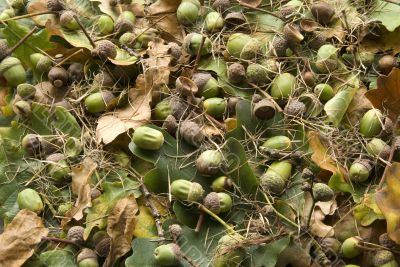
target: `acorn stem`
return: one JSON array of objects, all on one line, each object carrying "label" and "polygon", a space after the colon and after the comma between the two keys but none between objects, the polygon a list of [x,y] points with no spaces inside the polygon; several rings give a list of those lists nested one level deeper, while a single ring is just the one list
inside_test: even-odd
[{"label": "acorn stem", "polygon": [[96,45],[93,40],[88,33],[78,18],[77,15],[75,15],[73,16],[76,21],[83,32],[89,41],[93,48],[97,47],[96,46]]},{"label": "acorn stem", "polygon": [[21,39],[11,48],[7,51],[8,56],[9,55],[11,54],[22,44],[38,29],[37,26],[34,26],[32,30],[29,32]]},{"label": "acorn stem", "polygon": [[299,225],[289,219],[277,210],[275,208],[272,204],[269,198],[266,194],[265,192],[261,191],[262,195],[263,195],[265,200],[266,200],[267,204],[271,206],[273,210],[276,214],[279,217],[284,220],[292,226],[296,228],[299,228]]},{"label": "acorn stem", "polygon": [[199,203],[199,209],[204,212],[211,216],[212,217],[216,220],[223,226],[224,226],[229,234],[234,234],[235,232],[231,226],[230,226],[223,220],[217,215],[208,209],[203,205]]},{"label": "acorn stem", "polygon": [[50,241],[55,242],[69,244],[76,246],[81,248],[82,246],[79,244],[73,241],[65,239],[60,239],[60,238],[44,236],[43,238],[42,236],[42,240]]},{"label": "acorn stem", "polygon": [[9,21],[22,19],[27,18],[43,15],[52,14],[56,14],[59,12],[51,11],[43,11],[39,12],[33,13],[17,16],[3,20],[3,22],[5,22]]},{"label": "acorn stem", "polygon": [[195,230],[196,233],[200,232],[202,224],[203,224],[204,220],[204,212],[200,212],[200,215],[197,222]]},{"label": "acorn stem", "polygon": [[84,51],[82,50],[84,49],[81,49],[77,51],[66,57],[65,58],[55,65],[56,66],[61,66],[63,64],[72,57]]},{"label": "acorn stem", "polygon": [[202,36],[202,39],[198,50],[197,53],[194,65],[192,72],[193,73],[195,72],[198,66],[201,56],[201,52],[203,48],[206,38],[203,34]]},{"label": "acorn stem", "polygon": [[153,203],[151,199],[151,195],[147,188],[142,181],[141,188],[142,191],[146,200],[146,207],[147,205],[150,209],[156,225],[157,233],[160,238],[164,237],[164,233],[161,222],[160,220],[161,216],[157,209]]}]

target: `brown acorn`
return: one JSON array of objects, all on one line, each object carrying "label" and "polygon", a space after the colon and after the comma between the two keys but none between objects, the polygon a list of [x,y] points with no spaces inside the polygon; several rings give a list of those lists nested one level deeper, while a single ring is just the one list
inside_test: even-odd
[{"label": "brown acorn", "polygon": [[396,57],[395,57],[391,55],[386,55],[379,59],[378,66],[378,68],[381,73],[385,75],[388,75],[393,68],[394,67],[396,66],[397,62]]},{"label": "brown acorn", "polygon": [[319,23],[324,24],[324,25],[329,24],[332,20],[334,16],[335,12],[334,8],[330,5],[324,2],[320,2],[313,4],[311,7],[311,11],[313,15]]},{"label": "brown acorn", "polygon": [[271,49],[274,55],[278,57],[284,57],[286,56],[286,52],[288,48],[288,42],[286,39],[279,36],[275,36],[273,40],[271,45],[272,47]]},{"label": "brown acorn", "polygon": [[108,253],[109,254],[111,246],[111,238],[109,237],[105,237],[99,241],[95,246],[95,250],[98,255],[103,258],[107,257]]},{"label": "brown acorn", "polygon": [[239,63],[234,63],[230,65],[229,64],[227,74],[228,72],[228,78],[229,82],[236,84],[238,84],[244,82],[246,79],[246,71],[243,65]]},{"label": "brown acorn", "polygon": [[49,72],[48,74],[48,78],[54,87],[59,88],[66,86],[68,83],[68,79],[69,79],[67,70],[61,67],[52,67]]},{"label": "brown acorn", "polygon": [[213,9],[222,13],[223,13],[230,8],[231,4],[230,5],[230,0],[215,0],[212,5],[212,7]]},{"label": "brown acorn", "polygon": [[68,240],[70,240],[78,243],[81,244],[84,242],[84,231],[85,229],[81,226],[72,226],[68,231],[67,236]]},{"label": "brown acorn", "polygon": [[116,21],[114,29],[117,34],[120,35],[127,32],[133,32],[134,28],[134,24],[130,21],[126,19],[122,18],[121,18]]},{"label": "brown acorn", "polygon": [[92,51],[92,56],[97,57],[98,57],[103,60],[107,59],[108,58],[114,59],[117,55],[117,51],[116,47],[111,41],[107,40],[102,40],[97,43],[96,42],[96,46]]},{"label": "brown acorn", "polygon": [[285,105],[284,112],[286,115],[293,116],[300,116],[305,113],[306,109],[306,107],[304,103],[299,101],[300,100],[292,99]]},{"label": "brown acorn", "polygon": [[6,40],[2,39],[0,39],[0,61],[1,61],[9,55],[9,50],[8,45]]},{"label": "brown acorn", "polygon": [[193,121],[185,120],[180,124],[180,128],[179,130],[180,134],[186,142],[192,145],[196,146],[200,146],[201,142],[204,140],[204,136],[199,125]]},{"label": "brown acorn", "polygon": [[83,64],[76,62],[74,63],[73,63],[69,66],[67,71],[68,71],[69,80],[72,82],[74,81],[79,82],[83,80],[84,78],[84,68]]},{"label": "brown acorn", "polygon": [[317,50],[323,45],[327,42],[327,37],[325,33],[323,32],[316,32],[318,31],[314,32],[313,33],[311,37],[309,42],[308,43],[308,47],[314,50]]}]

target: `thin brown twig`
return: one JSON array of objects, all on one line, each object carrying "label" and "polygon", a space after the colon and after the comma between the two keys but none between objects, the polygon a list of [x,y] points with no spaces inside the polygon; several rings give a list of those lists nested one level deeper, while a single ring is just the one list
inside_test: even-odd
[{"label": "thin brown twig", "polygon": [[153,217],[155,221],[157,232],[159,237],[164,237],[164,231],[162,227],[161,222],[160,220],[161,216],[157,209],[153,203],[151,199],[151,195],[147,188],[142,181],[141,188],[143,193],[146,200],[146,204],[150,209]]},{"label": "thin brown twig", "polygon": [[96,46],[96,45],[93,40],[88,33],[78,18],[77,15],[75,15],[73,16],[76,21],[83,32],[89,41],[93,48],[97,47]]},{"label": "thin brown twig", "polygon": [[43,238],[42,236],[42,240],[50,241],[60,243],[70,244],[81,248],[83,246],[73,241],[65,239],[60,239],[60,238],[44,236]]},{"label": "thin brown twig", "polygon": [[29,14],[21,15],[22,16],[17,16],[3,20],[4,22],[16,20],[27,18],[33,17],[36,16],[51,14],[56,14],[59,12],[51,11],[41,11],[43,12],[38,12]]},{"label": "thin brown twig", "polygon": [[197,53],[194,65],[192,72],[193,74],[196,71],[201,57],[201,52],[203,48],[206,38],[203,34],[202,37],[202,39],[198,50]]},{"label": "thin brown twig", "polygon": [[11,48],[7,51],[7,54],[11,54],[12,53],[23,43],[38,29],[36,25],[34,28],[33,26],[33,29],[29,32],[21,39]]}]

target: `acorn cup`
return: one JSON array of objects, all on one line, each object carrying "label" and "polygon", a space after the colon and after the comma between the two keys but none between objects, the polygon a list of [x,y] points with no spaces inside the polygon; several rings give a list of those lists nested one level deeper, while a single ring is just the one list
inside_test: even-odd
[{"label": "acorn cup", "polygon": [[223,156],[221,152],[217,150],[204,150],[197,159],[196,162],[196,167],[199,172],[204,175],[210,176],[215,174],[218,172],[222,165],[223,161]]},{"label": "acorn cup", "polygon": [[159,150],[162,146],[164,142],[164,136],[162,132],[158,130],[145,126],[141,126],[137,128],[136,128],[133,134],[132,138],[132,142],[137,146],[140,148],[148,150]]},{"label": "acorn cup", "polygon": [[106,15],[100,15],[97,21],[97,25],[96,25],[99,31],[102,35],[107,35],[113,33],[114,29],[114,22],[112,18],[110,16]]},{"label": "acorn cup", "polygon": [[213,258],[213,267],[238,267],[246,257],[246,252],[244,248],[240,246],[240,242],[244,241],[244,237],[237,233],[232,234],[228,234],[223,236],[219,239],[217,247],[215,251],[215,254]]},{"label": "acorn cup", "polygon": [[321,101],[326,102],[331,99],[334,95],[334,92],[332,87],[328,84],[319,84],[314,87],[314,92],[318,97]]},{"label": "acorn cup", "polygon": [[317,60],[315,64],[316,68],[318,72],[324,74],[329,73],[337,69],[338,67],[338,58],[337,53],[338,49],[332,45],[330,44],[326,44],[321,46],[318,50],[317,56]]},{"label": "acorn cup", "polygon": [[275,78],[272,82],[271,90],[270,93],[272,97],[280,99],[287,98],[292,94],[295,89],[296,83],[296,79],[292,74],[288,73],[282,73],[275,77]]},{"label": "acorn cup", "polygon": [[301,33],[297,25],[290,23],[287,24],[286,23],[283,29],[283,33],[285,37],[285,38],[289,43],[290,44],[294,44],[299,43],[304,40],[304,36]]},{"label": "acorn cup", "polygon": [[234,84],[239,84],[245,81],[246,79],[246,71],[243,65],[239,63],[234,63],[228,66],[227,74],[229,82],[233,83]]},{"label": "acorn cup", "polygon": [[288,116],[298,117],[302,117],[304,113],[305,113],[307,108],[305,104],[297,99],[290,99],[286,105],[285,106],[284,110],[284,114]]},{"label": "acorn cup", "polygon": [[194,24],[197,20],[199,16],[200,10],[200,2],[196,0],[191,1],[185,0],[183,0],[178,7],[177,12],[177,19],[179,23],[185,25],[189,25]]},{"label": "acorn cup", "polygon": [[42,75],[46,74],[47,75],[49,71],[53,64],[52,60],[48,57],[40,53],[35,53],[30,56],[31,61],[35,68],[35,71]]},{"label": "acorn cup", "polygon": [[153,111],[155,121],[156,120],[163,121],[170,115],[171,115],[176,118],[181,119],[184,115],[188,108],[188,104],[183,100],[180,98],[174,96],[163,99],[162,101],[158,102]]},{"label": "acorn cup", "polygon": [[363,116],[360,121],[360,128],[359,130],[361,134],[368,138],[371,138],[377,136],[381,133],[384,120],[383,114],[377,109],[373,108],[373,109],[368,110]]},{"label": "acorn cup", "polygon": [[216,97],[212,97],[205,100],[204,99],[203,105],[205,112],[213,117],[217,119],[222,119],[224,115],[227,108],[227,101],[223,98]]},{"label": "acorn cup", "polygon": [[78,255],[76,260],[78,264],[78,267],[99,267],[99,264],[97,254],[92,250],[84,247]]},{"label": "acorn cup", "polygon": [[97,240],[95,242],[95,251],[99,257],[100,256],[102,258],[106,258],[108,255],[110,251],[111,247],[111,238],[106,234],[101,238],[97,238]]},{"label": "acorn cup", "polygon": [[274,103],[270,100],[268,99],[262,99],[262,100],[255,103],[252,110],[253,116],[257,117],[259,119],[263,120],[267,120],[272,119],[275,115],[276,112]]},{"label": "acorn cup", "polygon": [[272,149],[282,151],[291,151],[292,149],[292,143],[290,139],[286,136],[281,135],[279,136],[274,136],[270,138],[269,138],[263,143],[262,147],[264,147],[268,149]]},{"label": "acorn cup", "polygon": [[311,6],[311,11],[313,15],[319,23],[326,25],[330,23],[332,21],[335,14],[335,12],[334,8],[330,5],[324,2],[317,2]]},{"label": "acorn cup", "polygon": [[56,153],[48,156],[46,159],[49,163],[47,167],[47,171],[50,176],[57,182],[60,183],[60,182],[64,182],[66,177],[70,175],[71,171],[71,170],[66,160],[64,155],[60,153]]},{"label": "acorn cup", "polygon": [[199,91],[200,95],[207,99],[208,98],[217,97],[220,93],[220,89],[218,83],[218,82],[210,73],[206,72],[199,72],[194,74],[193,73],[192,79],[197,86]]},{"label": "acorn cup", "polygon": [[350,179],[354,182],[365,182],[368,178],[372,169],[372,167],[369,161],[367,160],[360,159],[353,162],[349,170],[349,175]]},{"label": "acorn cup", "polygon": [[127,32],[123,34],[122,34],[119,39],[119,43],[128,47],[134,47],[134,42],[136,38],[135,34],[131,32]]},{"label": "acorn cup", "polygon": [[136,19],[136,18],[133,12],[129,11],[123,11],[120,15],[116,21],[114,25],[114,31],[117,35],[118,36],[122,35],[122,34],[127,32],[131,32],[134,30],[134,26]]},{"label": "acorn cup", "polygon": [[269,82],[268,73],[266,68],[260,64],[254,63],[250,63],[252,64],[249,64],[246,70],[246,75],[248,82],[253,83],[257,85],[263,86]]},{"label": "acorn cup", "polygon": [[201,185],[195,182],[191,182],[186,180],[180,179],[178,179],[171,183],[170,187],[171,195],[175,197],[176,199],[184,201],[198,201],[203,198],[204,190]]},{"label": "acorn cup", "polygon": [[387,233],[384,233],[379,236],[379,243],[380,245],[389,249],[393,249],[397,247],[397,243],[392,240]]},{"label": "acorn cup", "polygon": [[288,42],[286,39],[279,36],[275,36],[272,41],[270,45],[270,49],[273,55],[279,57],[286,57],[288,48],[289,48],[288,43]]},{"label": "acorn cup", "polygon": [[84,242],[84,233],[85,229],[81,226],[74,226],[70,228],[67,233],[67,239],[71,241],[75,242],[79,244],[83,244]]},{"label": "acorn cup", "polygon": [[248,24],[246,18],[242,12],[231,12],[225,15],[225,22],[228,27],[233,28],[248,29]]},{"label": "acorn cup", "polygon": [[379,157],[386,160],[387,159],[388,159],[390,152],[390,146],[385,143],[382,139],[377,138],[373,138],[372,140],[367,143],[366,148],[367,152],[372,156],[377,157]]},{"label": "acorn cup", "polygon": [[393,253],[391,251],[387,250],[379,250],[374,254],[373,261],[373,265],[377,267],[398,267],[398,265]]},{"label": "acorn cup", "polygon": [[[199,52],[199,50],[201,46],[203,36],[201,34],[197,33],[189,33],[185,38],[182,45],[184,49],[188,54],[192,56],[196,56]],[[200,53],[201,57],[210,53],[212,48],[212,44],[211,40],[207,37],[206,36]]]},{"label": "acorn cup", "polygon": [[205,28],[208,32],[212,32],[219,31],[223,28],[224,24],[224,20],[220,13],[213,11],[209,13],[208,13],[205,18]]},{"label": "acorn cup", "polygon": [[187,143],[194,146],[199,147],[203,141],[204,139],[204,135],[202,131],[201,132],[201,127],[196,123],[192,121],[186,120],[180,123],[179,132],[180,134]]},{"label": "acorn cup", "polygon": [[181,251],[178,245],[174,243],[169,243],[171,244],[166,244],[158,246],[154,251],[154,259],[157,265],[164,266],[175,266],[180,263],[181,255]]},{"label": "acorn cup", "polygon": [[17,93],[22,99],[26,100],[30,100],[34,99],[36,93],[36,89],[35,86],[32,85],[27,83],[24,83],[17,86]]},{"label": "acorn cup", "polygon": [[18,58],[12,57],[7,57],[1,61],[0,66],[0,75],[2,75],[10,86],[15,87],[22,83],[25,83],[27,78],[26,72],[21,62]]},{"label": "acorn cup", "polygon": [[218,192],[220,193],[214,192],[212,192],[207,195],[206,196],[203,201],[205,207],[211,211],[215,214],[217,214],[227,212],[232,208],[233,203],[231,196],[223,192]]},{"label": "acorn cup", "polygon": [[18,205],[20,210],[25,209],[29,210],[38,214],[42,212],[44,208],[44,206],[40,196],[38,192],[32,189],[28,188],[18,193],[17,200]]},{"label": "acorn cup", "polygon": [[72,31],[76,30],[80,28],[78,23],[75,19],[74,17],[76,14],[72,11],[68,10],[61,13],[60,18],[60,25],[65,28]]},{"label": "acorn cup", "polygon": [[361,254],[362,253],[362,249],[359,247],[360,243],[360,238],[356,236],[357,237],[351,237],[346,239],[342,244],[341,249],[341,253],[343,257],[348,258],[354,258]]},{"label": "acorn cup", "polygon": [[317,201],[326,202],[332,200],[334,196],[334,191],[327,185],[323,183],[314,183],[313,185],[312,192],[314,200]]},{"label": "acorn cup", "polygon": [[218,193],[228,189],[232,186],[232,180],[225,176],[220,176],[213,181],[211,185],[212,190]]},{"label": "acorn cup", "polygon": [[292,164],[287,160],[277,161],[273,162],[264,174],[260,178],[261,185],[263,189],[268,191],[274,194],[280,194],[285,188],[286,184],[289,179],[291,175],[292,168]]},{"label": "acorn cup", "polygon": [[304,94],[303,94],[298,97],[298,101],[303,102],[306,108],[303,114],[305,117],[316,117],[321,113],[323,109],[323,105],[319,100],[314,94],[306,93]]},{"label": "acorn cup", "polygon": [[107,40],[102,40],[96,43],[96,47],[91,51],[92,56],[95,57],[105,60],[108,58],[114,59],[117,55],[117,51],[116,47],[111,41]]}]

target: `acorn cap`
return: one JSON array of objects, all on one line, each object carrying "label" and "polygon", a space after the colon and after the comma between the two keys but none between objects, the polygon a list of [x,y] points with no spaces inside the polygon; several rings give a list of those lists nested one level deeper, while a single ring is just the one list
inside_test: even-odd
[{"label": "acorn cap", "polygon": [[78,263],[86,259],[93,259],[97,260],[97,254],[92,250],[87,248],[83,248],[80,252],[77,257],[77,261]]},{"label": "acorn cap", "polygon": [[204,139],[204,136],[199,125],[192,121],[186,120],[182,122],[181,121],[179,130],[180,134],[187,143],[196,146],[200,146],[200,145]]},{"label": "acorn cap", "polygon": [[308,47],[314,50],[317,50],[327,42],[327,37],[325,33],[323,32],[313,32],[312,37],[311,37],[309,42],[308,43]]},{"label": "acorn cap", "polygon": [[173,115],[168,115],[165,119],[163,123],[162,128],[164,129],[171,134],[175,135],[175,133],[178,127],[178,123],[176,119]]},{"label": "acorn cap", "polygon": [[56,153],[52,154],[46,157],[46,161],[57,162],[65,159],[65,156],[61,153]]},{"label": "acorn cap", "polygon": [[9,53],[9,50],[7,41],[4,39],[0,39],[0,61],[7,57]]},{"label": "acorn cap", "polygon": [[169,47],[169,52],[171,56],[172,56],[175,61],[180,59],[180,58],[182,54],[182,50],[180,45],[174,42],[170,42],[168,43]]},{"label": "acorn cap", "polygon": [[227,25],[232,27],[237,26],[242,26],[247,24],[247,21],[243,13],[239,12],[230,12],[232,13],[228,13],[225,17],[225,21],[227,24]]},{"label": "acorn cap", "polygon": [[25,135],[21,142],[22,147],[24,148],[27,153],[33,156],[41,154],[40,153],[42,148],[41,147],[41,136],[36,134],[28,134],[26,135]]},{"label": "acorn cap", "polygon": [[108,58],[114,59],[117,55],[117,51],[116,47],[111,41],[107,40],[102,40],[96,43],[96,47],[91,52],[94,57],[98,57],[104,60]]},{"label": "acorn cap", "polygon": [[64,8],[61,2],[62,1],[56,0],[47,0],[47,9],[50,11],[54,11],[56,12],[64,10]]},{"label": "acorn cap", "polygon": [[260,64],[254,63],[250,63],[252,64],[249,64],[246,70],[246,74],[247,80],[251,83],[253,83],[259,85],[264,85],[269,82],[268,75],[268,73],[265,67]]},{"label": "acorn cap", "polygon": [[334,8],[330,5],[324,2],[320,2],[313,4],[311,7],[311,11],[316,20],[322,24],[329,24],[332,20],[335,13],[335,12]]},{"label": "acorn cap", "polygon": [[182,227],[178,224],[171,224],[169,227],[169,231],[172,237],[176,238],[175,239],[179,238],[182,234]]},{"label": "acorn cap", "polygon": [[286,57],[286,52],[288,48],[288,42],[286,39],[279,36],[275,36],[272,41],[271,46],[271,50],[275,56],[280,57]]},{"label": "acorn cap", "polygon": [[206,196],[203,201],[205,207],[211,211],[216,214],[220,213],[220,203],[218,193],[214,192],[212,192],[207,195]]},{"label": "acorn cap", "polygon": [[115,83],[115,82],[112,76],[107,72],[102,71],[102,72],[96,74],[93,78],[93,83],[95,83],[101,86],[102,87],[113,87]]},{"label": "acorn cap", "polygon": [[283,29],[283,33],[285,37],[286,40],[290,43],[300,43],[303,39],[304,41],[304,37],[301,33],[298,26],[292,23],[286,23]]},{"label": "acorn cap", "polygon": [[74,81],[78,82],[84,79],[84,68],[83,64],[78,62],[74,62],[69,66],[67,70],[70,82],[74,82]]},{"label": "acorn cap", "polygon": [[396,247],[397,246],[396,242],[395,242],[391,239],[390,238],[387,233],[384,233],[379,236],[379,244],[387,248],[391,249]]},{"label": "acorn cap", "polygon": [[262,45],[260,41],[255,38],[251,38],[243,47],[240,53],[240,59],[249,60],[251,60],[262,54]]},{"label": "acorn cap", "polygon": [[243,65],[239,63],[234,63],[228,66],[228,68],[227,73],[229,82],[236,84],[238,84],[244,82],[246,79],[246,71]]},{"label": "acorn cap", "polygon": [[69,79],[67,70],[61,67],[52,67],[49,72],[48,74],[48,78],[51,83],[57,88],[60,88],[66,86],[68,82],[68,78]]},{"label": "acorn cap", "polygon": [[330,73],[334,71],[338,68],[338,61],[335,59],[328,59],[324,60],[319,60],[315,63],[316,69],[317,69],[319,73],[325,74]]},{"label": "acorn cap", "polygon": [[195,82],[192,80],[188,78],[183,76],[179,76],[176,80],[175,85],[178,92],[185,96],[192,96],[196,94],[197,94],[198,90],[199,90]]},{"label": "acorn cap", "polygon": [[120,35],[127,32],[132,32],[134,29],[134,24],[130,21],[126,19],[120,18],[116,21],[114,28],[115,33],[118,35]]},{"label": "acorn cap", "polygon": [[96,188],[92,188],[90,191],[90,196],[91,200],[93,200],[97,198],[102,194],[100,190]]},{"label": "acorn cap", "polygon": [[[395,261],[395,260],[394,256],[392,252],[388,250],[378,250],[375,254],[373,258],[373,262],[374,266],[380,267],[390,262]],[[389,265],[393,267],[395,266],[393,265]],[[396,265],[397,267],[397,264]]]},{"label": "acorn cap", "polygon": [[253,109],[253,115],[262,120],[268,120],[274,117],[276,112],[275,107],[271,100],[267,99],[262,99],[262,100],[254,104]]},{"label": "acorn cap", "polygon": [[313,186],[312,190],[314,199],[317,201],[326,202],[332,200],[334,193],[332,189],[327,185],[323,183],[314,183]]},{"label": "acorn cap", "polygon": [[84,234],[85,228],[84,228],[81,226],[74,226],[70,228],[67,233],[67,239],[68,239],[75,242],[80,243],[80,244],[84,242]]},{"label": "acorn cap", "polygon": [[284,113],[287,115],[295,117],[300,116],[302,116],[306,111],[306,107],[304,103],[296,99],[291,99],[286,105],[284,109]]},{"label": "acorn cap", "polygon": [[30,84],[24,83],[23,84],[19,84],[17,87],[17,93],[21,98],[26,100],[31,99],[33,99],[35,95],[36,91],[36,87]]},{"label": "acorn cap", "polygon": [[206,72],[197,72],[192,75],[192,79],[193,81],[199,89],[203,88],[207,82],[208,80],[212,78],[212,75],[210,73]]},{"label": "acorn cap", "polygon": [[70,30],[75,30],[79,29],[79,25],[75,19],[74,16],[76,15],[75,12],[68,10],[67,11],[63,11],[60,16],[60,25]]},{"label": "acorn cap", "polygon": [[107,257],[108,253],[109,254],[111,246],[111,239],[110,237],[106,237],[102,239],[98,242],[95,247],[96,254],[103,258]]},{"label": "acorn cap", "polygon": [[222,12],[222,13],[229,9],[231,5],[230,2],[230,0],[214,0],[212,6],[213,9],[217,11]]},{"label": "acorn cap", "polygon": [[311,71],[306,71],[301,73],[302,77],[302,78],[304,82],[307,86],[312,87],[315,85],[315,76],[313,72]]}]

